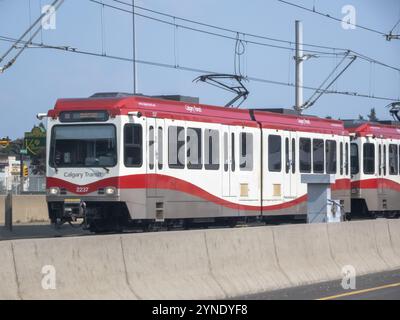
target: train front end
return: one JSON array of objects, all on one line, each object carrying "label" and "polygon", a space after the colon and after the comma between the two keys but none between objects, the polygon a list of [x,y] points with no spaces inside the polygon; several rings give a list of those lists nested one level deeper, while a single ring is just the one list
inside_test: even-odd
[{"label": "train front end", "polygon": [[120,137],[120,117],[115,117],[110,110],[102,109],[99,103],[97,108],[90,104],[81,106],[78,102],[69,101],[65,104],[60,102],[56,104],[71,105],[71,109],[66,108],[59,110],[55,109],[50,111],[47,118],[48,129],[47,144],[47,200],[50,220],[57,226],[67,222],[73,225],[82,225],[92,231],[105,231],[110,228],[114,230],[125,224],[128,217],[125,204],[120,201],[118,150]]}]

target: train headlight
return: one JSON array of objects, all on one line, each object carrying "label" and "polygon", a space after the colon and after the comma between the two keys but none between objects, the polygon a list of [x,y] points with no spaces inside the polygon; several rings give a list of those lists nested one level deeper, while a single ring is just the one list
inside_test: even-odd
[{"label": "train headlight", "polygon": [[106,187],[104,190],[105,195],[111,196],[116,194],[117,191],[116,188],[112,187]]},{"label": "train headlight", "polygon": [[48,190],[49,195],[55,196],[60,194],[60,189],[57,187],[50,187]]}]

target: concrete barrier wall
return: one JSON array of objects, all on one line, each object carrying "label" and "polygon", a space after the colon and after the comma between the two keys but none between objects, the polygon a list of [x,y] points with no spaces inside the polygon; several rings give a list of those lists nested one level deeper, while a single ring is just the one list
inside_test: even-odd
[{"label": "concrete barrier wall", "polygon": [[0,243],[0,296],[0,300],[8,299],[9,300],[13,299],[13,300],[21,298],[18,291],[17,275],[16,272],[13,257],[13,253],[12,242],[6,241]]},{"label": "concrete barrier wall", "polygon": [[46,195],[13,195],[12,200],[13,219],[13,223],[18,223],[41,222],[48,222],[48,212],[46,200]]},{"label": "concrete barrier wall", "polygon": [[[102,236],[100,237],[90,237],[13,241],[15,265],[19,287],[19,294],[24,299],[80,299],[84,298],[97,299],[132,299],[136,298],[126,281],[126,270],[119,236]],[[45,266],[53,266],[55,271],[56,288],[51,290],[51,278],[45,278],[52,275],[52,270]]]},{"label": "concrete barrier wall", "polygon": [[[55,239],[37,239],[6,241],[0,242],[1,256],[6,258],[0,262],[0,298],[13,299],[99,299],[192,299],[225,298],[281,288],[330,280],[341,279],[344,265],[353,265],[358,275],[373,272],[400,268],[400,220],[379,220],[375,221],[312,225],[290,225],[286,226],[168,232]],[[46,265],[54,266],[56,273],[56,290],[44,290],[42,284],[46,276]]]},{"label": "concrete barrier wall", "polygon": [[5,202],[6,196],[4,195],[0,195],[0,224],[4,224],[5,222]]}]

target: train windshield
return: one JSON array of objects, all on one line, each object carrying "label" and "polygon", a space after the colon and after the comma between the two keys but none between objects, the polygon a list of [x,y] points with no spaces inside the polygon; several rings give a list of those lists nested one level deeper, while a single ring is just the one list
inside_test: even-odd
[{"label": "train windshield", "polygon": [[115,166],[117,162],[116,131],[115,126],[111,125],[66,125],[62,126],[55,126],[52,131],[52,135],[50,153],[50,165],[57,168],[62,167],[106,167]]}]

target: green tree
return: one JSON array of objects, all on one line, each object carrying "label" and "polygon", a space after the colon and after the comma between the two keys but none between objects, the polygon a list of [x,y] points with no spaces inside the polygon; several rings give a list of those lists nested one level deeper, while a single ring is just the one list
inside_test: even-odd
[{"label": "green tree", "polygon": [[375,108],[372,108],[369,115],[368,114],[369,121],[373,122],[377,122],[380,120],[377,117]]}]

